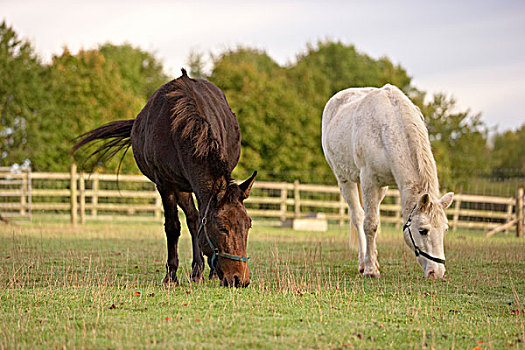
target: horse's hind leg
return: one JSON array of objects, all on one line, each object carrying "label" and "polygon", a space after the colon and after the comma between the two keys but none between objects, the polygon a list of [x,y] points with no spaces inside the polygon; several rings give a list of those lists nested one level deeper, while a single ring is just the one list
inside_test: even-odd
[{"label": "horse's hind leg", "polygon": [[364,276],[369,277],[380,277],[379,264],[377,259],[376,236],[379,223],[379,205],[386,192],[386,187],[380,187],[371,182],[368,177],[361,175],[361,176],[362,181],[361,183],[363,191],[363,203],[365,212],[364,225],[364,229],[366,240],[366,249],[364,263],[365,263]]},{"label": "horse's hind leg", "polygon": [[339,186],[343,197],[347,203],[350,209],[349,213],[350,219],[356,229],[357,233],[359,252],[358,258],[359,260],[359,265],[358,269],[360,273],[364,273],[364,259],[366,246],[365,235],[363,226],[364,218],[364,211],[360,203],[358,188],[356,183],[345,180],[339,180]]},{"label": "horse's hind leg", "polygon": [[193,198],[191,193],[181,192],[177,195],[179,205],[185,213],[187,225],[191,235],[192,241],[193,255],[191,279],[195,282],[200,282],[204,280],[202,276],[204,268],[204,259],[199,245],[198,238],[199,215],[194,203]]},{"label": "horse's hind leg", "polygon": [[178,285],[177,275],[176,275],[178,267],[178,254],[177,250],[178,246],[178,242],[180,235],[180,224],[177,212],[177,204],[175,192],[171,190],[162,189],[158,187],[158,189],[162,199],[164,209],[165,221],[164,225],[165,227],[165,232],[167,240],[167,250],[168,254],[166,268],[167,272],[163,282],[164,284],[173,283]]}]

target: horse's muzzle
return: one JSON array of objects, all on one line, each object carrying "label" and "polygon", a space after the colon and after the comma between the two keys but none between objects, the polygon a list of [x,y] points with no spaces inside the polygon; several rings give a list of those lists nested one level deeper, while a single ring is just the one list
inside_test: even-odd
[{"label": "horse's muzzle", "polygon": [[234,275],[233,278],[231,278],[223,277],[221,281],[221,286],[230,287],[237,287],[237,288],[241,287],[246,288],[250,283],[249,279],[246,279],[241,281],[241,279],[238,275]]}]

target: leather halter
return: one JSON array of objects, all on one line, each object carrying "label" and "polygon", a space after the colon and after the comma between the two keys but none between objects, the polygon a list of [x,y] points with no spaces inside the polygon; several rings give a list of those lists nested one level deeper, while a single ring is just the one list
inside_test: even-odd
[{"label": "leather halter", "polygon": [[201,231],[204,231],[205,237],[209,246],[213,253],[210,264],[211,268],[214,269],[217,261],[219,257],[226,258],[231,260],[247,262],[251,258],[240,256],[234,255],[222,252],[220,252],[218,248],[214,246],[209,237],[207,233],[206,226],[207,216],[209,209],[213,196],[212,196],[208,202],[205,211],[204,215],[202,219],[199,227],[197,236],[200,241]]},{"label": "leather halter", "polygon": [[403,232],[408,229],[408,232],[412,243],[414,247],[414,251],[416,257],[420,255],[430,260],[444,265],[445,263],[445,259],[441,259],[433,256],[421,250],[416,244],[413,238],[412,233],[410,229],[411,224],[412,216],[416,208],[417,204],[416,204],[410,213],[406,222],[403,227]]}]

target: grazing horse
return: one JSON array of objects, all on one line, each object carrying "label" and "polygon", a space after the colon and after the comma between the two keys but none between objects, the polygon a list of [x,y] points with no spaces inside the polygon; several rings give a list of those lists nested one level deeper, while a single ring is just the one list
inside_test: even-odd
[{"label": "grazing horse", "polygon": [[[453,201],[453,192],[440,197],[436,165],[432,153],[427,131],[420,110],[396,87],[388,84],[381,88],[352,88],[341,91],[332,97],[326,104],[322,119],[322,146],[326,158],[337,179],[342,195],[348,204],[351,219],[358,233],[359,253],[359,272],[368,277],[380,277],[375,238],[379,222],[379,206],[385,195],[389,185],[397,185],[401,194],[402,212],[405,222],[403,229],[405,243],[414,251],[418,261],[425,273],[425,277],[443,278],[445,272],[443,238],[448,227],[445,210]],[[358,183],[362,186],[363,207],[359,204]]]},{"label": "grazing horse", "polygon": [[[179,263],[177,250],[181,227],[178,217],[178,205],[184,210],[188,227],[192,238],[193,256],[191,277],[193,281],[201,281],[204,268],[203,254],[207,255],[210,268],[210,278],[218,276],[223,286],[247,286],[249,282],[249,271],[247,263],[247,237],[251,222],[243,203],[248,196],[255,179],[256,172],[246,181],[238,185],[232,181],[231,173],[238,162],[240,154],[241,138],[239,126],[235,116],[232,112],[222,91],[212,83],[202,79],[190,79],[183,68],[182,76],[161,86],[150,98],[145,106],[135,119],[112,122],[79,136],[80,140],[72,147],[72,152],[85,145],[95,141],[103,142],[90,156],[96,156],[101,160],[106,160],[122,149],[127,150],[131,145],[138,168],[155,184],[162,199],[164,210],[168,254],[164,282],[178,284],[177,271]],[[195,207],[191,192],[196,195],[199,212]]]}]

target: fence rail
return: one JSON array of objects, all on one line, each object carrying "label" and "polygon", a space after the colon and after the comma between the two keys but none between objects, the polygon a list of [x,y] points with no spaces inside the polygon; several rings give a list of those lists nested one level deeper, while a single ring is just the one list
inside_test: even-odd
[{"label": "fence rail", "polygon": [[[74,164],[69,173],[48,173],[24,171],[17,173],[8,172],[5,167],[0,169],[0,213],[6,216],[21,216],[30,218],[32,213],[70,213],[72,224],[83,223],[88,219],[104,219],[123,215],[141,218],[149,217],[154,220],[162,220],[162,201],[153,184],[143,175],[129,175],[91,174],[78,173]],[[256,219],[263,219],[270,223],[278,224],[288,219],[305,217],[322,211],[328,220],[337,222],[341,225],[348,221],[348,208],[339,191],[337,186],[302,184],[297,180],[293,183],[257,181],[254,185],[250,196],[245,202],[249,214]],[[518,197],[504,197],[455,194],[453,205],[447,211],[450,229],[471,228],[498,231],[502,226],[506,232],[513,229],[518,230],[523,217],[523,201]],[[401,203],[399,192],[394,189],[389,189],[383,202],[380,207],[381,221],[402,225]]]}]

